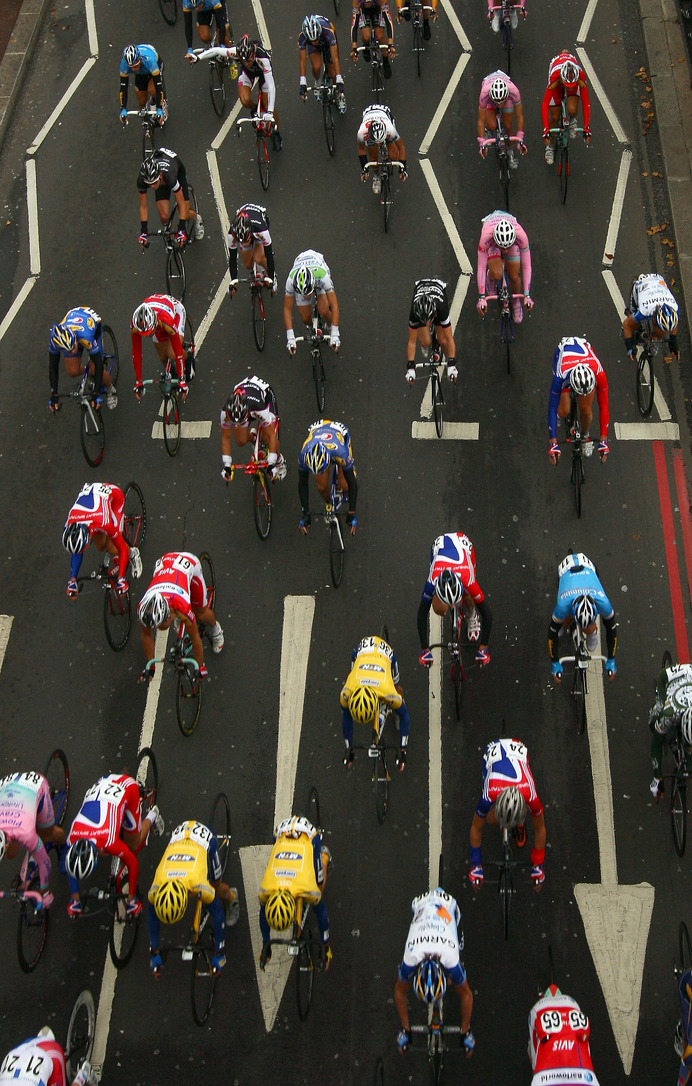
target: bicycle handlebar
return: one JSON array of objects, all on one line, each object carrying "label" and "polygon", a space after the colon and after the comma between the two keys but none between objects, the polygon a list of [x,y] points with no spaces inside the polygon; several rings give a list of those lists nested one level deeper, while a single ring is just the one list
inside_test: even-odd
[{"label": "bicycle handlebar", "polygon": [[43,898],[41,892],[18,888],[15,890],[11,889],[6,891],[0,891],[0,898],[15,898],[18,900],[32,900],[39,908],[43,908]]},{"label": "bicycle handlebar", "polygon": [[[363,169],[366,173],[369,169],[379,167],[381,164],[379,160],[376,161],[371,161],[366,163]],[[393,167],[397,167],[401,172],[404,168],[403,164],[398,160],[393,160],[389,159],[389,164]]]},{"label": "bicycle handlebar", "polygon": [[[425,4],[420,5],[422,11],[429,13],[433,11],[432,5]],[[411,9],[409,4],[409,6],[398,8],[398,14],[405,12],[410,12]]]},{"label": "bicycle handlebar", "polygon": [[[265,120],[261,117],[255,116],[250,117],[240,118],[236,121],[236,128],[238,136],[240,136],[240,126],[244,124],[251,124],[260,136],[270,136],[272,133],[272,128],[274,125],[274,120]],[[260,130],[260,126],[267,126]]]},{"label": "bicycle handlebar", "polygon": [[607,662],[608,657],[600,654],[589,654],[588,657],[578,657],[574,655],[559,657],[559,663],[576,663],[581,659],[586,660],[587,664],[592,661],[596,661]]},{"label": "bicycle handlebar", "polygon": [[[508,142],[514,142],[518,143],[525,142],[517,136],[504,134],[500,139],[503,139]],[[479,140],[480,146],[489,146],[494,145],[496,141],[495,137],[488,138],[483,138]]]}]

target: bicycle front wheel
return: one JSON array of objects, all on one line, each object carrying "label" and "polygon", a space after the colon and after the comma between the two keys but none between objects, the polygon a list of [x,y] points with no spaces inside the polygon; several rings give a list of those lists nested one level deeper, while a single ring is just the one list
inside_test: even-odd
[{"label": "bicycle front wheel", "polygon": [[253,334],[258,351],[262,351],[265,345],[266,329],[266,318],[262,294],[261,290],[258,288],[252,292],[251,299]]},{"label": "bicycle front wheel", "polygon": [[296,959],[296,987],[297,1007],[300,1020],[305,1022],[311,1005],[314,976],[314,966],[312,945],[309,941],[311,937],[311,930],[309,926],[305,926],[302,933],[301,938],[308,941],[300,946]]},{"label": "bicycle front wheel", "polygon": [[654,396],[654,383],[652,358],[648,351],[642,350],[637,361],[636,382],[637,401],[640,413],[644,418],[648,418],[652,411]]},{"label": "bicycle front wheel", "polygon": [[102,324],[102,347],[104,362],[104,372],[108,373],[114,386],[117,385],[119,374],[119,355],[116,338],[111,327],[106,324]]},{"label": "bicycle front wheel", "polygon": [[572,692],[575,707],[577,728],[580,735],[584,734],[586,723],[586,704],[585,700],[586,688],[586,679],[584,670],[575,664]]},{"label": "bicycle front wheel", "polygon": [[181,418],[179,398],[177,391],[172,391],[164,396],[163,413],[163,432],[165,448],[169,456],[174,457],[178,452],[181,440]]},{"label": "bicycle front wheel", "polygon": [[53,751],[47,762],[44,774],[48,783],[54,812],[55,821],[56,825],[62,825],[66,815],[69,798],[70,779],[68,763],[65,753],[59,748]]},{"label": "bicycle front wheel", "polygon": [[334,587],[338,588],[341,582],[343,574],[345,555],[345,551],[343,535],[343,529],[340,518],[336,514],[330,525],[330,564],[332,580]]},{"label": "bicycle front wheel", "polygon": [[272,510],[272,503],[268,475],[266,471],[261,471],[253,476],[253,511],[256,530],[261,540],[266,540],[269,536],[271,528]]},{"label": "bicycle front wheel", "polygon": [[262,187],[265,191],[268,189],[270,176],[268,151],[265,138],[257,138],[257,163]]},{"label": "bicycle front wheel", "polygon": [[670,808],[672,832],[676,853],[680,858],[684,855],[686,844],[686,829],[687,817],[686,794],[686,784],[675,778],[672,784],[671,803]]},{"label": "bicycle front wheel", "polygon": [[443,416],[444,398],[441,385],[441,381],[437,369],[433,366],[431,376],[431,388],[433,412],[436,431],[438,438],[442,438],[443,430]]},{"label": "bicycle front wheel", "polygon": [[132,481],[127,484],[124,494],[123,517],[123,536],[130,547],[142,547],[146,536],[147,522],[146,507],[142,490],[136,482]]},{"label": "bicycle front wheel", "polygon": [[692,945],[687,927],[684,921],[680,923],[679,932],[679,951],[680,971],[683,973],[692,968]]},{"label": "bicycle front wheel", "polygon": [[198,1026],[203,1026],[209,1017],[213,1002],[216,981],[216,977],[212,970],[211,957],[207,949],[200,947],[196,947],[194,953],[191,988],[191,999],[193,1019]]},{"label": "bicycle front wheel", "polygon": [[83,989],[77,997],[70,1016],[65,1047],[65,1062],[68,1082],[72,1083],[83,1063],[91,1059],[94,1041],[96,1016],[93,995],[89,990]]},{"label": "bicycle front wheel", "polygon": [[[335,152],[335,126],[331,102],[323,97],[322,105],[323,107],[323,123],[328,150],[330,156],[334,156]],[[322,94],[328,93],[328,89],[324,86]]]},{"label": "bicycle front wheel", "polygon": [[104,593],[104,624],[107,641],[113,651],[120,652],[125,648],[129,639],[131,627],[131,598],[129,589],[122,593],[116,590],[114,576],[111,576],[108,587]]},{"label": "bicycle front wheel", "polygon": [[391,194],[390,179],[389,173],[385,172],[382,178],[381,196],[383,209],[384,225],[385,232],[388,232],[388,226],[390,215],[390,210],[392,202]]},{"label": "bicycle front wheel", "polygon": [[217,838],[219,859],[221,866],[221,879],[224,876],[228,862],[230,852],[231,830],[231,822],[229,800],[224,792],[219,792],[214,799],[211,809],[208,825]]},{"label": "bicycle front wheel", "polygon": [[422,53],[424,49],[422,35],[422,30],[421,25],[417,22],[413,27],[413,50],[416,55],[417,73],[420,78],[421,74],[422,62]]},{"label": "bicycle front wheel", "polygon": [[156,759],[152,748],[144,747],[139,752],[134,775],[139,787],[141,816],[143,819],[156,803],[158,790],[158,771]]},{"label": "bicycle front wheel", "polygon": [[389,776],[385,753],[384,749],[380,749],[378,757],[373,763],[373,776],[375,788],[375,801],[377,818],[379,823],[383,824],[385,820],[388,806]]},{"label": "bicycle front wheel", "polygon": [[213,610],[215,605],[215,572],[213,562],[209,553],[204,550],[199,556],[206,588],[206,599],[207,607]]},{"label": "bicycle front wheel", "polygon": [[184,300],[186,285],[186,276],[183,256],[180,249],[172,246],[167,248],[166,265],[166,277],[168,293],[181,302]]},{"label": "bicycle front wheel", "polygon": [[83,404],[81,408],[80,429],[80,440],[83,454],[88,464],[92,467],[98,466],[102,460],[105,448],[105,431],[100,408],[95,408],[88,404]]},{"label": "bicycle front wheel", "polygon": [[220,118],[224,113],[226,101],[226,91],[223,77],[224,67],[218,60],[210,62],[209,75],[210,95],[215,113]]},{"label": "bicycle front wheel", "polygon": [[181,664],[178,671],[177,680],[176,705],[177,719],[180,730],[185,737],[191,736],[196,728],[200,715],[202,695],[201,682],[196,668],[191,664]]},{"label": "bicycle front wheel", "polygon": [[[49,910],[44,908],[37,908],[33,899],[21,900],[20,907],[17,936],[17,949],[19,964],[23,972],[30,973],[36,968],[43,952],[49,928]],[[28,888],[31,892],[40,892],[40,880],[37,873],[30,881]]]},{"label": "bicycle front wheel", "polygon": [[575,505],[577,516],[580,519],[582,510],[582,485],[584,481],[584,473],[582,455],[580,450],[578,454],[573,451],[572,456],[571,481],[574,486]]},{"label": "bicycle front wheel", "polygon": [[[109,937],[109,948],[111,959],[116,970],[123,970],[130,961],[134,952],[138,937],[140,917],[128,917],[126,896],[118,896],[114,902],[113,917]],[[116,870],[112,879],[114,891],[119,895],[127,895],[130,891],[128,874],[126,868],[119,866],[121,861],[117,860],[118,870]]]},{"label": "bicycle front wheel", "polygon": [[561,204],[565,204],[566,200],[569,175],[569,154],[566,142],[560,149],[558,153],[558,170],[560,185]]},{"label": "bicycle front wheel", "polygon": [[503,916],[503,929],[504,939],[508,941],[509,935],[509,924],[513,883],[511,868],[506,865],[500,870],[500,879],[499,890],[501,901]]},{"label": "bicycle front wheel", "polygon": [[317,346],[313,348],[312,359],[313,377],[317,402],[319,411],[323,411],[325,406],[325,392],[326,378],[324,365],[320,348]]},{"label": "bicycle front wheel", "polygon": [[177,17],[177,0],[159,0],[159,6],[163,17],[166,23],[171,26],[175,24]]}]

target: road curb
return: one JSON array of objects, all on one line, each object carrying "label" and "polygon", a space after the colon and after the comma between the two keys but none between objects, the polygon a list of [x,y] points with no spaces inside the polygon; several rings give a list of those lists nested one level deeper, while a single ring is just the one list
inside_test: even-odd
[{"label": "road curb", "polygon": [[0,148],[1,150],[28,67],[33,55],[45,14],[52,0],[24,0],[17,18],[16,23],[0,65]]}]

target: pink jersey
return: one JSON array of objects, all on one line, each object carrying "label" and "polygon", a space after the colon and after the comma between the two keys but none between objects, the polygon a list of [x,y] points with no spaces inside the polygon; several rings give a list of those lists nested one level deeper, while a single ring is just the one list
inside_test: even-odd
[{"label": "pink jersey", "polygon": [[129,548],[122,535],[123,523],[124,492],[114,484],[92,483],[83,486],[68,516],[66,524],[79,523],[86,523],[92,536],[95,532],[103,532],[118,547],[119,576],[124,578],[129,558]]},{"label": "pink jersey", "polygon": [[9,840],[17,841],[29,851],[38,864],[41,887],[47,889],[50,873],[50,859],[36,829],[54,826],[55,819],[49,786],[44,775],[30,771],[10,774],[0,780],[0,828]]},{"label": "pink jersey", "polygon": [[543,809],[528,762],[527,748],[519,741],[512,739],[502,739],[488,744],[483,755],[483,790],[475,812],[484,819],[496,801],[500,793],[510,786],[517,786],[532,816],[537,817],[543,814]]},{"label": "pink jersey", "polygon": [[496,108],[496,104],[490,97],[490,87],[495,79],[501,78],[506,82],[508,89],[508,96],[501,108],[502,112],[512,110],[514,106],[521,104],[521,98],[519,90],[506,73],[500,70],[496,70],[484,78],[481,88],[479,99],[479,108],[492,110]]},{"label": "pink jersey", "polygon": [[120,857],[130,873],[130,887],[136,888],[138,876],[138,861],[121,837],[121,832],[136,833],[142,828],[139,789],[136,781],[127,774],[110,774],[99,779],[86,793],[80,810],[74,820],[68,836],[68,844],[86,838],[94,841],[98,849],[110,855]]},{"label": "pink jersey", "polygon": [[53,1039],[37,1037],[24,1042],[10,1051],[4,1058],[0,1067],[0,1083],[11,1083],[17,1086],[68,1086],[63,1048]]},{"label": "pink jersey", "polygon": [[[479,294],[486,295],[486,280],[487,262],[489,258],[500,256],[505,260],[512,260],[521,259],[521,270],[524,293],[529,296],[532,271],[530,249],[527,234],[515,217],[507,212],[496,210],[482,220],[483,224],[478,246],[477,271],[477,283]],[[502,250],[496,245],[493,235],[495,224],[502,219],[507,219],[513,224],[516,235],[516,242],[506,250]]]},{"label": "pink jersey", "polygon": [[163,594],[167,600],[171,609],[191,621],[195,621],[194,609],[206,606],[206,587],[200,562],[196,556],[187,552],[170,552],[158,559],[155,565],[153,578],[141,601],[140,606],[153,595],[157,593]]},{"label": "pink jersey", "polygon": [[582,1012],[574,999],[560,993],[554,984],[532,1008],[529,1017],[529,1049],[533,1073],[532,1086],[556,1086],[561,1083],[567,1086],[579,1086],[583,1084],[598,1086],[598,1081],[593,1071],[589,1046],[590,1025],[588,1017]]},{"label": "pink jersey", "polygon": [[[152,337],[157,343],[170,342],[176,359],[178,380],[184,380],[184,362],[182,340],[185,327],[186,313],[182,304],[171,296],[163,294],[154,294],[145,299],[145,303],[152,308],[158,321]],[[142,335],[131,328],[133,360],[136,382],[142,382]]]}]

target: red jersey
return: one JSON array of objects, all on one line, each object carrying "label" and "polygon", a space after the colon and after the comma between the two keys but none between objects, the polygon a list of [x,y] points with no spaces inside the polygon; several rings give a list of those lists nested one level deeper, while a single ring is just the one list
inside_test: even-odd
[{"label": "red jersey", "polygon": [[120,488],[112,484],[92,483],[83,486],[68,516],[66,524],[83,523],[87,525],[91,535],[97,532],[104,532],[118,547],[119,577],[124,578],[129,558],[129,548],[122,535],[123,525],[124,493]]},{"label": "red jersey", "polygon": [[[155,294],[145,299],[145,303],[155,311],[157,322],[153,335],[156,342],[170,341],[175,355],[178,379],[182,381],[184,377],[183,337],[186,317],[185,310],[181,303],[174,298],[164,294]],[[142,382],[142,335],[134,330],[131,324],[131,331],[133,360],[136,382]]]},{"label": "red jersey", "polygon": [[155,565],[153,578],[141,601],[140,606],[154,594],[163,594],[169,604],[170,610],[178,613],[191,622],[195,621],[195,608],[205,607],[206,601],[206,587],[199,559],[193,554],[186,552],[170,552],[158,559]]},{"label": "red jersey", "polygon": [[530,1043],[529,1048],[533,1072],[532,1086],[556,1086],[561,1083],[567,1086],[577,1086],[581,1084],[598,1085],[591,1060],[589,1045],[590,1025],[588,1017],[583,1014],[575,1000],[561,993],[555,985],[551,985],[543,997],[532,1007],[529,1018]]},{"label": "red jersey", "polygon": [[583,124],[585,129],[589,129],[590,111],[590,103],[585,71],[575,56],[568,51],[563,51],[551,60],[549,67],[548,82],[542,103],[542,121],[544,130],[549,127],[549,106],[560,104],[564,95],[564,87],[560,74],[560,69],[565,62],[570,61],[577,67],[579,74],[577,85],[573,90],[570,86],[570,93],[581,97],[583,114]]},{"label": "red jersey", "polygon": [[112,856],[118,856],[129,869],[131,891],[137,886],[138,872],[138,860],[120,836],[122,831],[133,833],[141,830],[141,815],[139,789],[137,782],[127,774],[112,774],[100,778],[86,793],[81,808],[74,820],[67,840],[69,845],[78,839],[87,838],[93,841],[99,849]]}]

